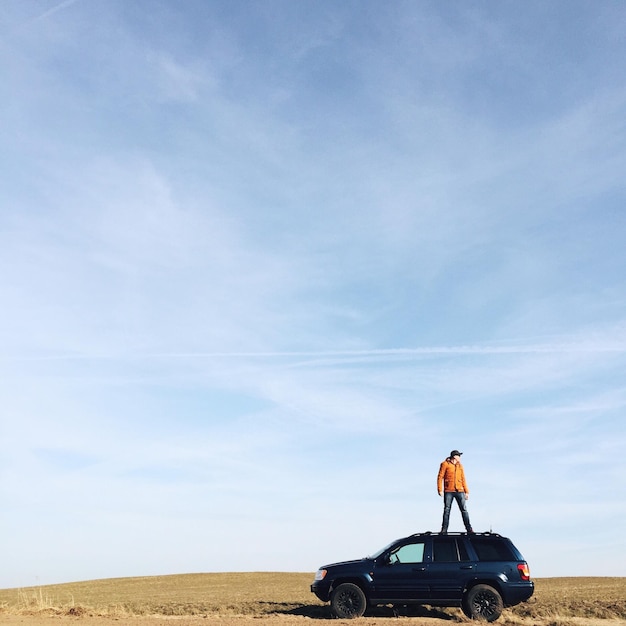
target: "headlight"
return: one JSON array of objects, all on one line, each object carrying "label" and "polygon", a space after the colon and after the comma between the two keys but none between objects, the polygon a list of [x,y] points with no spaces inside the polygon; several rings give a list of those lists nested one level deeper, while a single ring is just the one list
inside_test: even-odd
[{"label": "headlight", "polygon": [[319,569],[316,573],[315,577],[315,581],[320,581],[326,576],[327,572],[327,570],[325,569]]}]

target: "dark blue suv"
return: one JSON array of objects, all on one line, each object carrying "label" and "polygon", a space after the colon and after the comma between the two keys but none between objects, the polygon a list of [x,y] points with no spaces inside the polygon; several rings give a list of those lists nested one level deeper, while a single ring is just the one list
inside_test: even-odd
[{"label": "dark blue suv", "polygon": [[439,534],[428,532],[415,534],[395,541],[370,557],[324,566],[317,571],[311,590],[322,602],[330,601],[332,613],[339,618],[361,617],[368,608],[378,605],[397,605],[424,604],[434,606],[460,606],[467,617],[491,621],[498,619],[504,607],[512,606],[528,600],[534,592],[534,584],[531,580],[528,565],[510,539],[494,533],[461,533]]}]

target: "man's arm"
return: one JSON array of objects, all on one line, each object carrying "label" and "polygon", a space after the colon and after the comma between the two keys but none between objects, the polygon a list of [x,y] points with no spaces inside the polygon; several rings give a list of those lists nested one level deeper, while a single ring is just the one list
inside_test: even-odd
[{"label": "man's arm", "polygon": [[469,499],[469,490],[465,476],[464,469],[462,469],[462,477],[463,487],[465,495],[465,499]]},{"label": "man's arm", "polygon": [[441,463],[437,478],[437,491],[439,496],[442,496],[443,488],[443,479],[445,472],[445,463]]}]

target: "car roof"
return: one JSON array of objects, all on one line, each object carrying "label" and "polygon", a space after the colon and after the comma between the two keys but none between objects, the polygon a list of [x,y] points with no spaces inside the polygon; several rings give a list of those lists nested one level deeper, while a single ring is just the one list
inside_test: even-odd
[{"label": "car roof", "polygon": [[469,533],[465,532],[451,532],[443,534],[438,532],[428,531],[419,533],[415,533],[409,536],[404,538],[405,539],[427,536],[477,536],[486,537],[505,538],[501,535],[490,531]]}]

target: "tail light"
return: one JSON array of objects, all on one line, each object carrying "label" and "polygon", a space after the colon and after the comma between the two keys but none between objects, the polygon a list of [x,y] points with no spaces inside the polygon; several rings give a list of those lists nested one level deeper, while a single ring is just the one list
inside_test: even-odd
[{"label": "tail light", "polygon": [[516,566],[519,572],[521,580],[525,581],[529,581],[530,579],[530,574],[529,567],[527,563],[520,563]]}]

